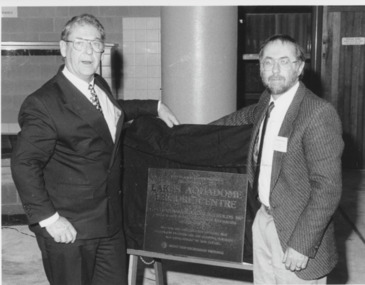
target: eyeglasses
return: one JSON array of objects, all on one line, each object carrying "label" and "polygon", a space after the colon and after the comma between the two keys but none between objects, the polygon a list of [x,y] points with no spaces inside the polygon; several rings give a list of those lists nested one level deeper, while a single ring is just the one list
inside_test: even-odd
[{"label": "eyeglasses", "polygon": [[92,40],[80,39],[76,39],[73,41],[63,40],[66,42],[72,42],[75,49],[79,51],[85,50],[87,46],[87,44],[90,44],[93,50],[94,51],[100,53],[104,52],[104,43],[98,40]]},{"label": "eyeglasses", "polygon": [[298,62],[298,60],[294,61],[291,61],[289,58],[285,57],[283,58],[277,59],[277,60],[269,58],[265,59],[261,62],[262,68],[266,71],[272,70],[276,62],[277,62],[280,67],[280,68],[285,70],[289,69],[291,64],[294,63]]}]

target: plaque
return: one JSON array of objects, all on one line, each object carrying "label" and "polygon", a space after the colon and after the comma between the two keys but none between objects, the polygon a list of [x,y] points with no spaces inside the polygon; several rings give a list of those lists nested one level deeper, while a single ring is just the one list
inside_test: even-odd
[{"label": "plaque", "polygon": [[177,169],[165,169],[149,168],[144,239],[144,250],[166,254],[202,258],[241,263],[243,258],[247,189],[247,175],[234,173],[204,171]]}]

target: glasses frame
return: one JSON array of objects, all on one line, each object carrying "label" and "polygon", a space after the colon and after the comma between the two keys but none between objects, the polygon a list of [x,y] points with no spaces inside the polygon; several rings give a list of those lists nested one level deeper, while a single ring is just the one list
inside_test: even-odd
[{"label": "glasses frame", "polygon": [[[263,69],[263,70],[268,71],[272,70],[277,62],[278,66],[279,64],[280,69],[287,70],[290,68],[290,64],[299,62],[299,60],[291,61],[288,57],[284,57],[284,58],[275,59],[269,58],[262,60],[260,63]],[[267,59],[268,60],[272,61],[272,66],[268,67],[267,66],[265,67],[264,63]],[[283,64],[283,61],[287,61],[287,63]]]},{"label": "glasses frame", "polygon": [[[93,52],[102,53],[105,51],[105,45],[102,41],[98,40],[94,40],[80,39],[76,39],[72,41],[68,40],[63,40],[68,43],[72,43],[75,50],[80,51],[85,50],[87,46],[85,45],[88,44],[92,47]],[[103,49],[101,50],[96,49],[93,43],[101,43],[103,47]],[[77,46],[78,45],[74,44],[78,42],[82,42],[83,44],[81,48],[82,49],[77,48]]]}]

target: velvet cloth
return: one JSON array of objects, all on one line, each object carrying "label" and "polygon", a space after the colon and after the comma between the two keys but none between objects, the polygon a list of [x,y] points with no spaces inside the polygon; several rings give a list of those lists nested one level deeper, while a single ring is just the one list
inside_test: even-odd
[{"label": "velvet cloth", "polygon": [[[143,249],[145,215],[148,177],[148,168],[161,168],[184,169],[237,173],[246,173],[246,162],[251,133],[251,126],[238,126],[192,125],[181,125],[169,128],[159,119],[148,117],[137,118],[124,132],[123,147],[123,165],[122,169],[123,183],[124,223],[128,249]],[[247,201],[244,253],[244,262],[252,262],[252,225],[255,214],[259,206],[256,199],[248,190]]]}]

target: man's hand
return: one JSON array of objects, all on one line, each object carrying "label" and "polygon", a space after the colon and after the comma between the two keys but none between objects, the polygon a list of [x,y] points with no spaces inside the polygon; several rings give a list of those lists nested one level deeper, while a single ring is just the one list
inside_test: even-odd
[{"label": "man's hand", "polygon": [[72,225],[67,219],[63,217],[59,217],[59,219],[50,225],[46,227],[46,229],[50,235],[54,238],[55,242],[60,243],[74,243],[77,233],[75,229]]},{"label": "man's hand", "polygon": [[306,256],[298,252],[292,248],[288,247],[284,255],[283,259],[283,263],[285,263],[286,269],[293,271],[291,272],[298,271],[299,271],[306,268],[309,258]]},{"label": "man's hand", "polygon": [[164,121],[170,128],[174,126],[175,125],[179,125],[179,123],[177,119],[170,109],[165,105],[161,102],[158,111],[158,117]]}]

